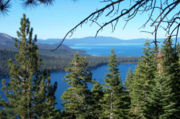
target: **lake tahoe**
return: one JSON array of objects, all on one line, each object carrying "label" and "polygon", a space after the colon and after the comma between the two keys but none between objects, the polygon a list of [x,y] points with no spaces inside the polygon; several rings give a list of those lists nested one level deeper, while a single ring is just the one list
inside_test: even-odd
[{"label": "lake tahoe", "polygon": [[106,45],[100,44],[96,45],[82,44],[78,44],[70,46],[73,49],[81,50],[85,51],[86,54],[94,56],[109,56],[110,54],[110,50],[113,48],[116,53],[117,56],[141,56],[143,53],[143,49],[144,45],[143,44],[139,44],[135,43],[133,44],[127,43],[129,44],[112,44]]}]

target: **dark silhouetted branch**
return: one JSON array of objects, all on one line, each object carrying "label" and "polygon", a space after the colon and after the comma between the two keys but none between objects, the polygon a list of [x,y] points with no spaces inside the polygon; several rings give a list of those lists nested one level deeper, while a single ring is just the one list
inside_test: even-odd
[{"label": "dark silhouetted branch", "polygon": [[[125,18],[125,23],[124,28],[128,22],[137,16],[137,14],[144,13],[144,14],[148,14],[148,17],[144,24],[143,24],[141,28],[146,27],[148,23],[150,27],[154,27],[154,31],[147,31],[150,33],[155,36],[154,37],[155,41],[154,42],[156,46],[157,44],[157,37],[159,29],[162,28],[167,33],[164,35],[170,35],[178,37],[179,32],[179,28],[180,18],[179,20],[180,14],[180,9],[178,9],[178,8],[180,4],[180,0],[171,0],[173,1],[165,0],[135,0],[137,1],[129,0],[103,0],[102,2],[108,3],[105,6],[93,12],[76,25],[66,33],[63,39],[59,44],[56,49],[60,47],[64,41],[70,34],[72,35],[76,29],[88,22],[90,21],[96,24],[98,24],[99,27],[96,32],[96,37],[99,33],[99,32],[109,25],[112,27],[112,31],[114,31],[119,21],[119,19]],[[103,17],[107,17],[111,19],[109,21],[105,21],[105,23],[100,22],[100,20],[98,19],[105,18]],[[124,2],[129,3],[129,7],[122,6],[121,3],[126,3]]]}]

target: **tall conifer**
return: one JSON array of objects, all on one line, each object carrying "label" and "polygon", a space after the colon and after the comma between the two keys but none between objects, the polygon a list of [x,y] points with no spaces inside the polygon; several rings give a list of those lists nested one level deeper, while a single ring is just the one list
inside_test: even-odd
[{"label": "tall conifer", "polygon": [[15,61],[14,61],[10,59],[8,64],[10,71],[10,81],[6,82],[3,79],[3,90],[7,99],[3,101],[2,106],[3,104],[3,109],[2,109],[6,115],[6,118],[11,119],[17,118],[24,119],[48,118],[55,118],[56,113],[58,113],[56,109],[55,111],[54,105],[56,104],[56,99],[54,95],[54,94],[56,90],[56,84],[57,86],[56,82],[55,85],[51,85],[49,74],[48,72],[44,71],[43,72],[39,70],[39,69],[41,62],[40,57],[39,59],[38,48],[36,44],[35,44],[37,40],[37,36],[36,35],[33,39],[33,30],[30,26],[30,22],[29,21],[26,17],[24,14],[21,20],[21,28],[20,26],[18,33],[17,31],[18,39],[19,40],[16,39],[15,47],[18,49],[18,53],[15,58]]},{"label": "tall conifer", "polygon": [[171,114],[173,115],[173,118],[180,118],[180,101],[177,99],[180,99],[180,79],[179,81],[180,73],[180,66],[178,62],[179,59],[177,50],[176,50],[175,46],[173,46],[172,42],[171,37],[169,37],[165,40],[164,45],[162,51],[163,58],[162,63],[163,70],[164,80],[167,80],[167,86],[172,89],[166,89],[169,90],[173,90],[169,92],[170,94],[168,95],[172,95],[173,92],[174,94],[174,96],[173,96],[171,101],[175,103],[175,107],[172,107],[175,109],[173,113],[169,110],[171,107],[167,106],[164,107],[165,110],[167,110],[169,111],[166,111],[167,115],[167,116]]},{"label": "tall conifer", "polygon": [[129,86],[132,84],[133,78],[133,71],[132,73],[131,69],[129,69],[126,77],[125,85],[128,91],[133,90],[131,88],[133,87]]},{"label": "tall conifer", "polygon": [[157,56],[157,48],[152,49],[149,42],[147,42],[145,43],[145,47],[143,50],[144,55],[142,56],[137,65],[134,73],[132,81],[129,81],[132,83],[128,83],[128,88],[130,92],[131,104],[131,113],[138,117],[139,118],[145,118],[144,108],[145,108],[147,98],[149,94],[152,90],[152,88],[154,84],[154,80],[155,74],[157,71],[156,54]]},{"label": "tall conifer", "polygon": [[129,100],[127,93],[124,90],[120,76],[119,69],[118,71],[118,66],[116,56],[113,49],[111,51],[111,55],[109,60],[109,64],[108,64],[110,68],[109,69],[109,73],[107,73],[105,80],[105,87],[104,96],[102,102],[103,113],[102,114],[102,118],[116,119],[120,118],[124,118],[124,119],[128,118]]},{"label": "tall conifer", "polygon": [[178,118],[180,117],[180,113],[179,100],[179,83],[180,71],[179,69],[180,67],[178,63],[178,56],[177,51],[175,47],[173,47],[172,42],[170,37],[168,37],[164,42],[164,44],[162,50],[162,59],[160,63],[161,67],[161,71],[158,72],[155,85],[148,100],[147,109],[147,117],[151,119],[173,119]]},{"label": "tall conifer", "polygon": [[61,98],[62,98],[63,105],[65,109],[65,112],[67,116],[67,117],[64,118],[70,118],[83,119],[88,118],[89,114],[88,109],[89,109],[90,97],[90,91],[88,88],[88,82],[91,82],[92,78],[92,74],[91,73],[87,68],[88,64],[86,61],[86,57],[79,57],[78,53],[76,53],[73,60],[72,59],[71,65],[70,67],[66,69],[67,73],[64,80],[68,82],[67,83],[70,87],[64,92]]}]

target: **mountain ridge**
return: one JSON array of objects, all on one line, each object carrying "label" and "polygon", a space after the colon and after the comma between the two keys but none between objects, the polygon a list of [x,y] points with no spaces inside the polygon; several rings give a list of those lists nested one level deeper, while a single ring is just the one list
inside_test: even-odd
[{"label": "mountain ridge", "polygon": [[[96,44],[94,45],[101,44],[105,44],[103,45],[112,44],[123,44],[121,43],[130,44],[128,43],[135,44],[144,44],[146,40],[149,40],[151,42],[154,40],[152,39],[140,38],[124,40],[125,39],[115,38],[116,37],[98,36],[99,37],[87,36],[89,37],[77,38],[66,39],[61,47],[68,48],[70,46],[76,45],[79,44],[87,44],[91,45]],[[38,39],[37,42],[40,47],[47,48],[52,48],[50,49],[56,48],[58,44],[62,41],[62,39],[54,38],[50,38],[46,39]],[[5,45],[7,45],[8,42],[9,47],[13,47],[14,45],[13,37],[9,35],[4,33],[0,33],[0,46],[2,47],[3,43]],[[156,39],[162,43],[165,38],[158,38],[160,39]],[[179,37],[178,39],[180,39]]]},{"label": "mountain ridge", "polygon": [[[89,36],[88,37],[78,38],[66,39],[63,44],[69,46],[71,46],[79,44],[83,44],[87,45],[87,44],[91,45],[96,44],[94,45],[101,44],[105,44],[103,45],[112,44],[120,44],[124,43],[131,44],[141,44],[143,45],[147,40],[151,42],[154,40],[152,39],[143,38],[129,39],[128,40],[111,37],[101,36],[96,37],[90,36]],[[50,39],[47,39],[43,40],[41,39],[37,42],[41,43],[48,44],[59,44],[62,40],[63,39],[48,38]],[[163,42],[165,38],[161,38],[157,39],[161,44]],[[180,39],[179,37],[178,39]]]},{"label": "mountain ridge", "polygon": [[[54,49],[55,49],[57,44],[49,44],[37,43],[39,50],[40,53],[46,55],[47,55],[47,54],[51,56],[56,55],[63,55],[61,54],[65,55],[63,54],[70,55],[74,55],[74,53],[78,51],[79,52],[83,54],[83,51],[79,50],[76,50],[72,49],[68,46],[63,44],[60,48],[53,52],[51,51]],[[14,45],[15,41],[14,38],[15,40],[15,38],[9,35],[4,33],[0,33],[0,49],[4,49],[16,51],[16,49]]]},{"label": "mountain ridge", "polygon": [[[66,39],[64,42],[65,45],[83,44],[107,44],[112,43],[110,44],[125,43],[144,43],[145,41],[145,39],[144,38],[136,39],[131,39],[127,40],[111,37],[100,36],[96,37],[91,36],[87,37],[79,38]],[[62,39],[48,38],[50,39],[47,39],[43,40],[41,39],[37,42],[41,43],[45,43],[52,44],[59,43],[63,40]]]}]

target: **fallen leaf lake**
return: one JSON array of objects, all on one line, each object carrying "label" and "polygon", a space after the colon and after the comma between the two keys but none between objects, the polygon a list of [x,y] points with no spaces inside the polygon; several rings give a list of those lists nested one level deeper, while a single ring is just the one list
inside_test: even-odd
[{"label": "fallen leaf lake", "polygon": [[[88,55],[97,56],[109,56],[110,54],[110,50],[113,48],[117,56],[134,56],[138,57],[142,55],[142,53],[143,45],[133,44],[117,44],[111,45],[113,44],[107,45],[94,45],[76,44],[78,45],[69,46],[73,49],[82,50]],[[61,103],[61,96],[63,93],[68,87],[68,86],[64,80],[63,79],[66,74],[65,72],[51,72],[51,79],[53,84],[56,80],[58,83],[58,87],[56,93],[57,103],[56,107],[62,109],[63,107]],[[92,69],[91,69],[93,80],[96,80],[102,84],[104,83],[104,79],[106,75],[107,72],[108,74],[108,65],[102,65],[96,68]],[[133,72],[137,64],[121,64],[117,67],[119,68],[121,78],[123,82],[125,81],[128,70],[131,69]],[[93,86],[89,85],[89,89],[90,88]],[[0,86],[1,88],[1,84]]]}]

